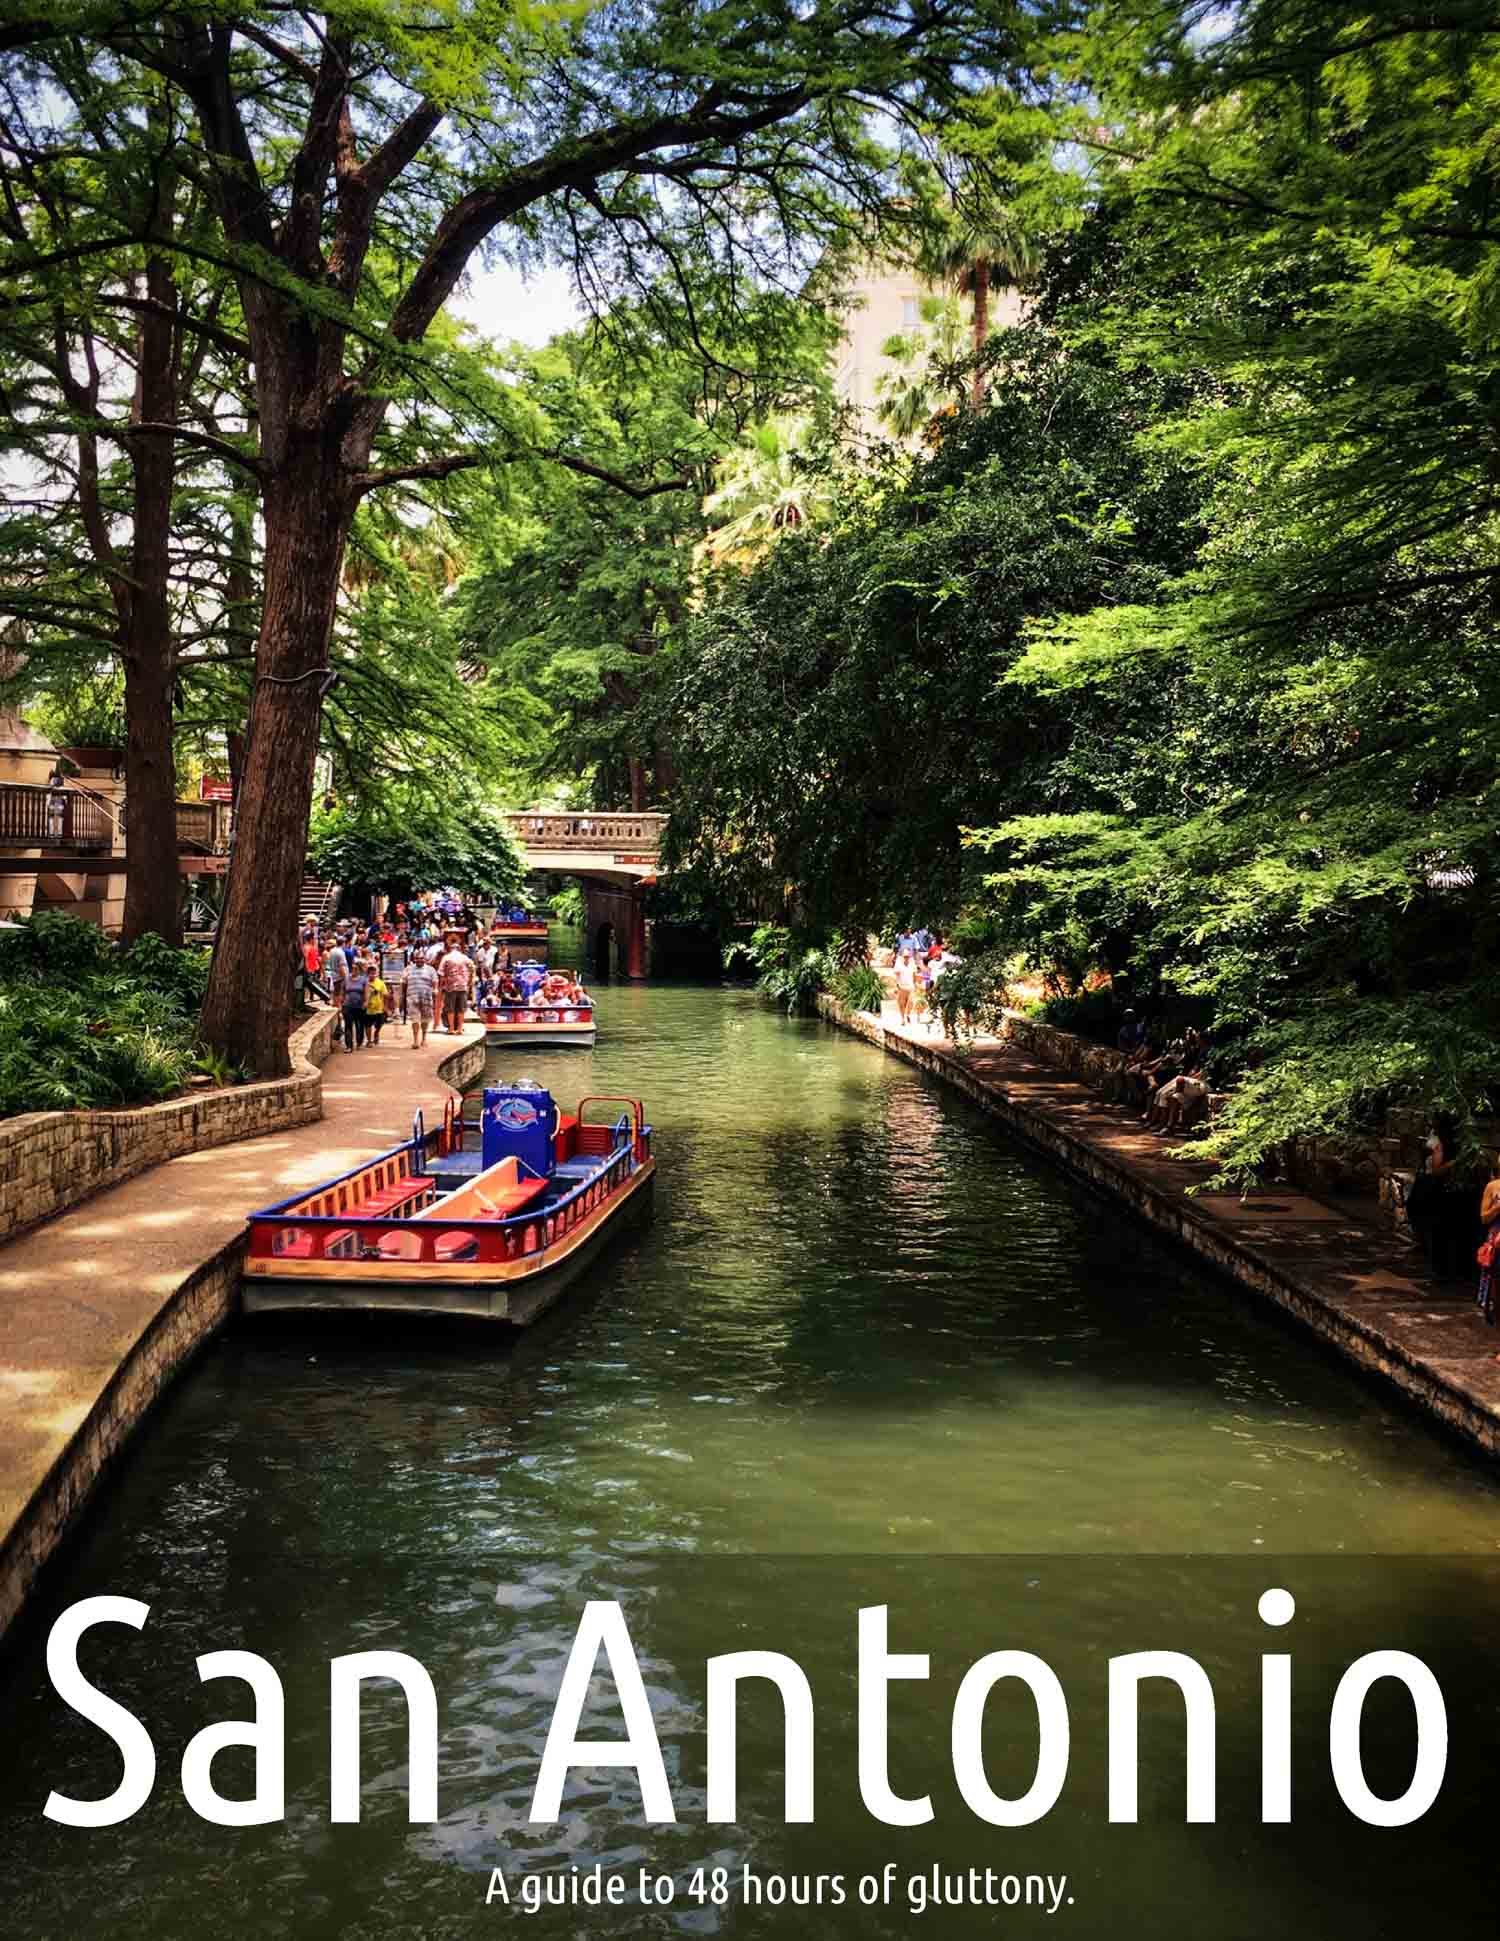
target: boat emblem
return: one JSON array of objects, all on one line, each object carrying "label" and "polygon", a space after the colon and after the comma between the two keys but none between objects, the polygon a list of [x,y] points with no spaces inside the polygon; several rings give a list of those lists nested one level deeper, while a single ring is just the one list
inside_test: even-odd
[{"label": "boat emblem", "polygon": [[510,1098],[499,1102],[491,1109],[495,1122],[508,1127],[520,1129],[533,1125],[538,1119],[537,1109],[524,1099]]}]

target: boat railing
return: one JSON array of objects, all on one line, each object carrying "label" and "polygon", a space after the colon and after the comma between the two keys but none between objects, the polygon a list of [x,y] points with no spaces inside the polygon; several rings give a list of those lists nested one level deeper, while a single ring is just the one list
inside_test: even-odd
[{"label": "boat railing", "polygon": [[592,1022],[593,1001],[535,1006],[513,1000],[486,999],[480,1008],[484,1022],[571,1023]]},{"label": "boat railing", "polygon": [[635,1173],[649,1147],[649,1130],[645,1128],[643,1150],[640,1137],[619,1147],[606,1166],[551,1205],[500,1218],[444,1220],[430,1202],[424,1219],[362,1215],[356,1203],[325,1210],[329,1198],[371,1168],[392,1160],[412,1161],[412,1146],[402,1146],[310,1194],[300,1195],[251,1215],[249,1253],[255,1259],[343,1260],[404,1266],[416,1264],[500,1263],[540,1255],[586,1220]]},{"label": "boat railing", "polygon": [[645,1127],[643,1106],[640,1100],[626,1095],[592,1095],[580,1101],[577,1110],[580,1133],[587,1122],[587,1108],[592,1105],[624,1105],[627,1109],[615,1124],[616,1143],[629,1141],[639,1161],[643,1160],[649,1148],[649,1129]]}]

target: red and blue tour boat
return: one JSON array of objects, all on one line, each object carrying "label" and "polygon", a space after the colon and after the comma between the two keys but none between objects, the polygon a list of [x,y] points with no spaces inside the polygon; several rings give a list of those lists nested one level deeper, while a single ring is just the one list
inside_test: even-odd
[{"label": "red and blue tour boat", "polygon": [[350,1309],[469,1316],[526,1325],[549,1306],[635,1210],[648,1206],[655,1168],[651,1132],[638,1099],[600,1096],[585,1098],[575,1113],[562,1114],[546,1087],[524,1080],[450,1100],[441,1126],[425,1130],[418,1113],[411,1139],[346,1174],[251,1215],[242,1297],[246,1312],[295,1309]]},{"label": "red and blue tour boat", "polygon": [[508,998],[492,990],[478,1007],[489,1047],[526,1044],[548,1048],[593,1047],[597,1038],[593,1000],[567,971],[548,972],[534,959],[514,967],[510,980],[519,993]]},{"label": "red and blue tour boat", "polygon": [[524,912],[512,911],[503,915],[497,912],[491,926],[490,941],[497,946],[504,946],[512,951],[525,950],[533,957],[545,961],[548,954],[548,924]]}]

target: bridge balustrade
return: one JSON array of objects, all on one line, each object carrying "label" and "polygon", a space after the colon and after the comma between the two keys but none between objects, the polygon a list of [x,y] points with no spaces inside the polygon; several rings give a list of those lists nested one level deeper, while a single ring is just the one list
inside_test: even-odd
[{"label": "bridge balustrade", "polygon": [[625,850],[635,854],[656,854],[668,817],[665,813],[643,812],[615,813],[575,813],[523,812],[510,815],[508,819],[513,835],[525,846],[539,849],[588,851]]}]

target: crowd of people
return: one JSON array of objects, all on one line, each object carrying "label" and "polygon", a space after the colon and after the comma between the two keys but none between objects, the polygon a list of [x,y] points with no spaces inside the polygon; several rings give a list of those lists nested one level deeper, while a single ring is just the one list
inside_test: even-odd
[{"label": "crowd of people", "polygon": [[304,923],[298,944],[298,974],[308,994],[334,1007],[341,1016],[336,1035],[348,1053],[380,1042],[383,1029],[397,1023],[409,1027],[412,1048],[420,1049],[432,1034],[461,1034],[471,1008],[492,1005],[587,1005],[591,1000],[572,973],[514,959],[510,948],[493,934],[507,925],[529,921],[525,911],[499,911],[488,928],[453,891],[429,897],[394,903],[384,917],[367,922],[344,918],[333,924]]},{"label": "crowd of people", "polygon": [[957,954],[949,950],[943,936],[923,926],[903,931],[897,937],[892,956],[892,970],[897,1010],[902,1024],[924,1023],[930,1033],[938,1023],[933,997],[934,986],[947,968],[959,961]]},{"label": "crowd of people", "polygon": [[1170,1038],[1166,1026],[1143,1022],[1133,1009],[1126,1009],[1116,1042],[1124,1060],[1118,1075],[1117,1097],[1154,1129],[1175,1134],[1185,1133],[1208,1118],[1211,1092],[1204,1069],[1210,1047],[1206,1037],[1192,1025]]}]

